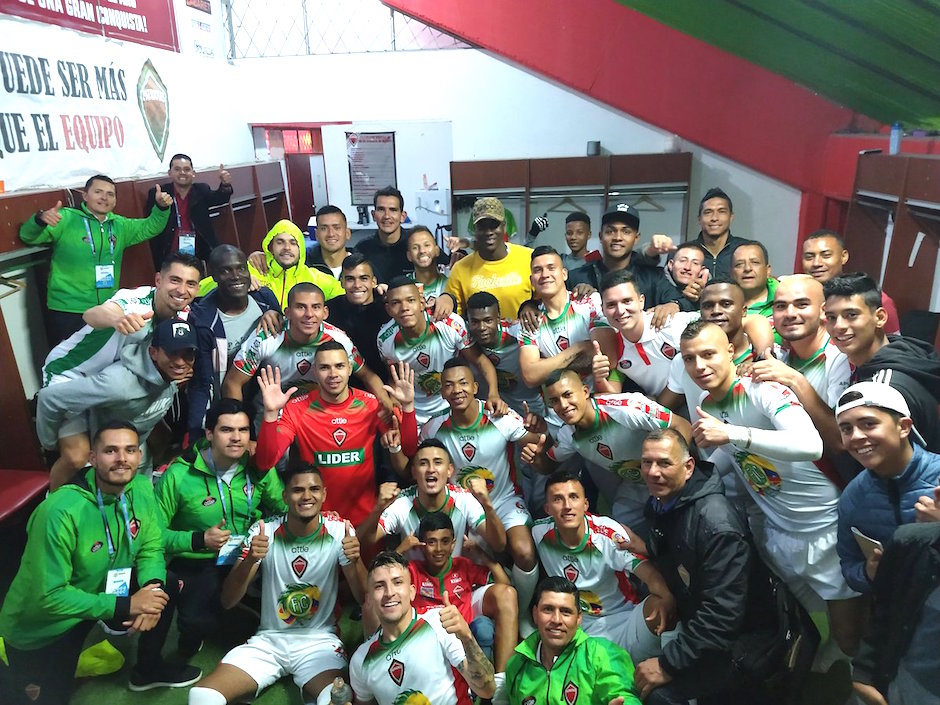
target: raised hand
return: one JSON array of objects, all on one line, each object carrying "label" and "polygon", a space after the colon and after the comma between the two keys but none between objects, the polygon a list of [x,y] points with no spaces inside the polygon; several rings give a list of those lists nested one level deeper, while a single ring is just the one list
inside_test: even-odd
[{"label": "raised hand", "polygon": [[225,524],[224,517],[219,523],[209,528],[204,531],[204,539],[205,547],[212,551],[217,552],[226,545],[231,535],[231,531],[223,528]]},{"label": "raised hand", "polygon": [[245,559],[252,563],[259,563],[267,554],[269,546],[269,539],[265,532],[264,520],[259,521],[259,533],[249,540],[249,552]]},{"label": "raised hand", "polygon": [[708,268],[703,268],[695,278],[685,286],[682,292],[685,297],[691,301],[697,302],[709,278],[710,274]]},{"label": "raised hand", "polygon": [[424,547],[426,544],[418,539],[414,534],[409,534],[404,537],[396,549],[396,552],[402,555],[406,554],[414,548]]},{"label": "raised hand", "polygon": [[490,505],[490,496],[484,479],[480,477],[471,477],[467,483],[467,488],[473,496],[473,497],[479,501],[482,506],[486,508]]},{"label": "raised hand", "polygon": [[541,216],[535,218],[532,223],[529,231],[529,235],[532,239],[537,238],[540,233],[545,231],[549,224],[547,213],[546,213]]},{"label": "raised hand", "polygon": [[223,164],[220,164],[219,167],[218,175],[221,183],[225,185],[231,184],[231,175],[229,171],[224,168]]},{"label": "raised hand", "polygon": [[173,202],[172,196],[168,193],[162,191],[161,187],[158,183],[155,188],[155,202],[160,208],[165,209],[169,208]]},{"label": "raised hand", "polygon": [[414,371],[406,362],[399,362],[389,366],[391,381],[391,385],[383,385],[390,398],[402,407],[403,411],[409,412],[413,410],[414,398]]},{"label": "raised hand", "polygon": [[693,437],[699,447],[707,448],[719,446],[729,443],[729,437],[727,431],[727,425],[715,417],[703,411],[700,406],[696,406],[696,412],[700,418],[693,424],[692,429]]},{"label": "raised hand", "polygon": [[915,502],[915,514],[917,522],[929,522],[940,521],[940,486],[933,489],[933,496],[922,496]]},{"label": "raised hand", "polygon": [[650,244],[646,249],[645,253],[650,256],[654,256],[668,253],[677,249],[677,245],[673,241],[672,237],[664,234],[654,234]]},{"label": "raised hand", "polygon": [[153,317],[154,311],[148,311],[142,314],[132,313],[125,314],[114,323],[114,329],[124,335],[130,335],[144,328],[149,320]]},{"label": "raised hand", "polygon": [[281,388],[281,374],[279,368],[268,365],[260,370],[258,378],[258,383],[261,390],[265,411],[275,413],[284,408],[298,388],[293,386],[285,392]]},{"label": "raised hand", "polygon": [[447,633],[453,634],[464,639],[472,636],[469,627],[456,606],[452,605],[450,601],[448,592],[445,590],[442,595],[444,605],[441,609],[439,614],[441,625]]},{"label": "raised hand", "polygon": [[531,411],[526,401],[523,401],[524,421],[524,425],[527,430],[534,433],[547,433],[547,423],[543,417]]},{"label": "raised hand", "polygon": [[356,535],[355,529],[349,520],[345,520],[345,535],[342,541],[342,548],[344,555],[349,562],[357,562],[360,558],[360,543]]},{"label": "raised hand", "polygon": [[547,440],[546,434],[541,433],[538,441],[533,443],[531,442],[526,444],[521,451],[521,459],[525,462],[530,464],[535,462],[536,457],[540,455],[544,450]]},{"label": "raised hand", "polygon": [[593,340],[592,342],[593,348],[592,371],[595,381],[607,381],[611,371],[609,358],[602,353],[599,341]]},{"label": "raised hand", "polygon": [[47,210],[43,210],[38,219],[49,226],[55,226],[61,219],[60,209],[62,208],[63,204],[61,200],[58,200],[53,208]]},{"label": "raised hand", "polygon": [[400,494],[400,489],[396,482],[384,482],[380,484],[378,494],[377,505],[383,508],[383,509],[391,504]]}]

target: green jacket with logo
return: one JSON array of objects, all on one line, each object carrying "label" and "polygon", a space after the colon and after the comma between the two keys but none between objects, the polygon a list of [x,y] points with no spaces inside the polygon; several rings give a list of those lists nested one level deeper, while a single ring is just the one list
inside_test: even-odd
[{"label": "green jacket with logo", "polygon": [[590,637],[579,627],[572,640],[555,661],[550,671],[546,671],[538,657],[539,633],[535,632],[517,646],[507,665],[502,695],[493,700],[513,705],[607,705],[611,699],[623,696],[625,705],[641,705],[633,681],[634,668],[629,654],[622,648],[605,639]]},{"label": "green jacket with logo", "polygon": [[[0,637],[15,648],[23,650],[37,649],[47,645],[83,621],[94,620],[127,620],[130,616],[130,598],[105,594],[109,569],[134,568],[137,584],[164,583],[166,575],[160,523],[150,478],[136,475],[124,491],[131,532],[130,541],[118,496],[103,494],[104,518],[99,508],[94,468],[88,467],[70,482],[48,496],[29,518],[27,542],[21,564],[0,610]],[[109,556],[105,520],[113,542],[114,556]]]},{"label": "green jacket with logo", "polygon": [[[162,232],[168,221],[170,210],[155,206],[147,218],[134,219],[109,213],[103,223],[88,211],[84,202],[80,208],[60,208],[61,220],[54,226],[50,226],[32,217],[22,224],[19,234],[22,241],[30,245],[52,244],[52,253],[47,293],[47,307],[52,310],[75,313],[83,313],[90,308],[107,301],[118,289],[122,259],[125,248],[149,239]],[[111,244],[113,239],[114,287],[96,289],[95,265],[112,265]],[[90,232],[92,242],[88,241]]]},{"label": "green jacket with logo", "polygon": [[[209,448],[209,440],[202,438],[169,465],[154,489],[164,527],[164,547],[168,558],[213,559],[218,553],[205,548],[204,531],[225,519],[225,528],[235,535],[246,535],[249,527],[256,521],[264,517],[285,513],[286,507],[282,498],[283,484],[276,471],[270,470],[262,475],[246,453],[239,462],[239,466],[229,485],[221,483],[224,494],[224,503],[220,500],[219,489],[215,471],[208,466],[202,453]],[[252,488],[252,503],[249,517],[246,473],[250,473]]]}]

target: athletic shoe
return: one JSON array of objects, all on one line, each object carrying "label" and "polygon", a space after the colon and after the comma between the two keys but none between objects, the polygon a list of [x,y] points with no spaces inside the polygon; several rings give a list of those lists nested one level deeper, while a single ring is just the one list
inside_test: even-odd
[{"label": "athletic shoe", "polygon": [[179,688],[189,686],[197,682],[202,677],[202,671],[196,667],[188,665],[176,665],[164,664],[147,673],[142,673],[135,667],[131,672],[128,687],[131,691],[139,692],[161,687]]}]

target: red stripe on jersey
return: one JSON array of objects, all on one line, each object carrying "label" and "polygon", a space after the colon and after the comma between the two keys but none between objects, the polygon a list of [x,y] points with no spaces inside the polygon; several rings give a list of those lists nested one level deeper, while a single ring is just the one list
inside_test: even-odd
[{"label": "red stripe on jersey", "polygon": [[606,537],[616,542],[626,538],[626,534],[622,534],[611,527],[601,524],[595,523],[594,519],[594,515],[587,513],[586,516],[588,526],[588,530]]},{"label": "red stripe on jersey", "polygon": [[824,456],[818,460],[813,461],[814,465],[838,488],[841,490],[845,488],[846,484],[836,469],[835,465],[829,458]]},{"label": "red stripe on jersey", "polygon": [[638,354],[646,366],[650,366],[651,364],[649,357],[647,355],[642,343],[635,343],[634,346]]},{"label": "red stripe on jersey", "polygon": [[641,601],[638,594],[635,589],[628,576],[625,571],[616,571],[616,573],[618,588],[628,602],[635,604],[637,604]]}]

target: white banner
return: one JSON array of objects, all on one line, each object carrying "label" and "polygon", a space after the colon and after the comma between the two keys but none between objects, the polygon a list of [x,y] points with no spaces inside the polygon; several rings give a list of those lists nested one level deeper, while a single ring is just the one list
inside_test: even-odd
[{"label": "white banner", "polygon": [[168,158],[177,151],[191,154],[197,165],[253,161],[254,157],[250,131],[237,106],[233,69],[220,60],[205,60],[9,17],[0,17],[0,175],[5,191],[79,184],[95,173],[103,173],[118,179],[166,172]]}]

